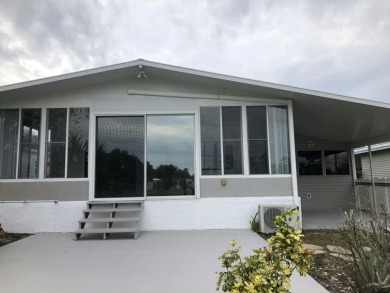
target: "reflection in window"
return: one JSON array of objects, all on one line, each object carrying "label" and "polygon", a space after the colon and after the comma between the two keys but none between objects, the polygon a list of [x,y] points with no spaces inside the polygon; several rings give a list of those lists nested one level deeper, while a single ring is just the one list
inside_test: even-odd
[{"label": "reflection in window", "polygon": [[322,168],[321,151],[298,151],[297,154],[297,162],[299,171],[299,175],[322,175]]},{"label": "reflection in window", "polygon": [[39,166],[39,157],[40,135],[41,113],[41,109],[22,109],[21,114],[21,134],[20,151],[19,174],[19,178],[38,178]]},{"label": "reflection in window", "polygon": [[88,178],[88,146],[89,124],[89,108],[69,108],[69,121],[68,144],[68,165],[67,178]]},{"label": "reflection in window", "polygon": [[194,119],[193,115],[151,115],[147,117],[147,196],[195,195],[194,176]]},{"label": "reflection in window", "polygon": [[242,146],[241,123],[241,107],[222,107],[222,121],[223,143],[223,150],[224,174],[243,174],[242,159]]},{"label": "reflection in window", "polygon": [[267,123],[266,106],[255,106],[253,107],[247,107],[247,117],[248,139],[249,163],[250,174],[269,174],[268,165],[268,151],[267,128]]},{"label": "reflection in window", "polygon": [[326,174],[329,175],[349,175],[349,163],[348,152],[346,151],[325,151],[325,158]]},{"label": "reflection in window", "polygon": [[220,129],[220,107],[202,107],[200,110],[201,132],[201,148],[202,170],[202,175],[221,175],[221,158],[220,147],[221,136]]},{"label": "reflection in window", "polygon": [[144,117],[97,117],[96,126],[96,133],[97,137],[96,146],[96,164],[95,197],[99,198],[120,197],[135,197],[144,196]]},{"label": "reflection in window", "polygon": [[0,179],[13,179],[16,177],[17,155],[18,134],[19,114],[19,110],[15,109],[9,109],[5,110],[0,110]]},{"label": "reflection in window", "polygon": [[67,111],[66,107],[61,109],[47,109],[47,121],[46,144],[46,174],[45,174],[47,178],[57,178],[65,176],[65,159],[66,137],[66,131]]}]

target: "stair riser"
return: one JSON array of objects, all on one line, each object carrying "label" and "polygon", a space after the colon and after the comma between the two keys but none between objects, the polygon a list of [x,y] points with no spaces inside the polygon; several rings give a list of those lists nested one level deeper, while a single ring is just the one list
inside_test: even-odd
[{"label": "stair riser", "polygon": [[141,224],[141,220],[143,211],[143,202],[87,202],[87,210],[83,210],[83,219],[79,220],[79,229],[75,233],[75,238],[76,240],[80,239],[83,234],[102,234],[103,239],[107,239],[111,233],[132,233],[136,240],[139,236],[139,232]]}]

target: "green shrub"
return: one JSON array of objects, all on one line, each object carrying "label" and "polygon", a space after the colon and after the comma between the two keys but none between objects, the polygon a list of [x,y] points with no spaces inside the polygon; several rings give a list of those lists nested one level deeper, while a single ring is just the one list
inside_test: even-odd
[{"label": "green shrub", "polygon": [[377,292],[379,293],[390,292],[390,235],[389,231],[390,225],[390,218],[389,214],[384,212],[380,214],[369,211],[369,220],[365,222],[360,219],[355,217],[354,213],[345,214],[345,225],[340,230],[346,245],[352,253],[353,261],[346,265],[346,271],[351,280],[351,286],[354,292],[359,293],[372,293]]},{"label": "green shrub", "polygon": [[303,248],[301,244],[303,235],[300,230],[296,230],[291,226],[288,225],[299,211],[295,209],[293,210],[288,210],[284,213],[276,217],[274,223],[277,228],[276,234],[267,240],[268,244],[268,248],[253,249],[254,254],[243,258],[240,255],[241,247],[236,247],[237,243],[235,240],[229,241],[232,248],[228,250],[219,257],[224,271],[218,273],[218,280],[216,288],[225,292],[239,293],[248,292],[290,292],[290,278],[294,270],[297,270],[301,275],[305,275],[311,267],[311,252]]}]

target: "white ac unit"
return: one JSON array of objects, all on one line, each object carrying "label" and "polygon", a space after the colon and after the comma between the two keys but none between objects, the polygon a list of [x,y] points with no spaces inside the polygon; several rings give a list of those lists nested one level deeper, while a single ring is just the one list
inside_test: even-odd
[{"label": "white ac unit", "polygon": [[[259,205],[258,215],[259,223],[259,232],[262,233],[266,234],[270,234],[275,232],[276,228],[274,224],[275,217],[281,214],[287,210],[288,209],[296,209],[297,207],[298,206],[284,205]],[[297,215],[295,215],[289,223],[289,225],[297,229],[298,229],[297,219]]]}]

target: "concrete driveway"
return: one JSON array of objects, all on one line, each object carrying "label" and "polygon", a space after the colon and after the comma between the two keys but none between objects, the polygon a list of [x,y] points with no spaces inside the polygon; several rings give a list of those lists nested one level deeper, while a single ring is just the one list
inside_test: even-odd
[{"label": "concrete driveway", "polygon": [[[235,238],[243,248],[243,254],[249,254],[253,248],[265,246],[265,241],[256,234],[249,230],[203,230],[201,231],[167,231],[141,232],[139,240],[123,239],[95,240],[86,240],[74,241],[72,233],[45,233],[35,235],[0,248],[0,291],[10,293],[16,292],[59,293],[85,292],[92,293],[126,292],[143,293],[180,293],[185,292],[208,293],[215,292],[215,286],[217,278],[215,272],[221,269],[218,256],[229,247],[228,241]],[[328,292],[310,277],[302,277],[293,274],[292,283],[292,292],[297,293]]]}]

